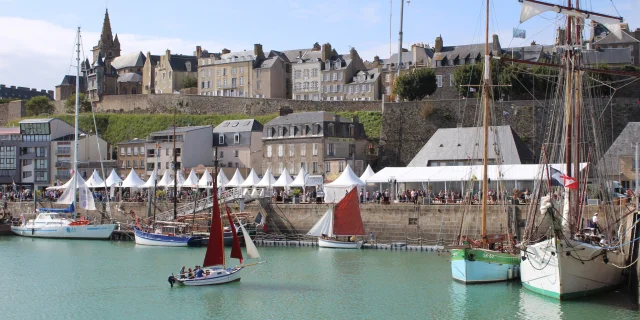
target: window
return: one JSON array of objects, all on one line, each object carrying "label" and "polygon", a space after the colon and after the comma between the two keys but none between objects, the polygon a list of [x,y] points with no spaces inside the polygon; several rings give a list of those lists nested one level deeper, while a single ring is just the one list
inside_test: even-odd
[{"label": "window", "polygon": [[303,143],[301,144],[300,145],[300,155],[302,156],[306,156],[306,145],[307,144]]},{"label": "window", "polygon": [[244,86],[244,77],[240,77],[239,80],[239,84],[240,86]]},{"label": "window", "polygon": [[220,151],[220,158],[224,158],[224,151]]},{"label": "window", "polygon": [[342,80],[343,78],[343,74],[342,73],[338,73],[338,80]]},{"label": "window", "polygon": [[221,75],[220,69],[217,69],[216,71],[216,75],[219,76]]},{"label": "window", "polygon": [[313,77],[317,77],[318,75],[318,70],[319,69],[315,68],[311,70],[311,76]]},{"label": "window", "polygon": [[334,81],[338,80],[338,73],[334,72],[333,74],[332,72],[332,76],[331,80]]},{"label": "window", "polygon": [[234,157],[237,157],[235,158],[239,157],[239,150],[234,150]]},{"label": "window", "polygon": [[258,80],[256,82],[256,89],[261,89],[261,82],[262,81]]},{"label": "window", "polygon": [[38,172],[35,172],[35,180],[39,182],[46,182],[47,180],[47,172],[43,172],[42,171]]},{"label": "window", "polygon": [[307,171],[307,167],[306,162],[301,162],[300,164],[300,168],[305,170],[306,171]]},{"label": "window", "polygon": [[350,127],[348,128],[349,132],[349,137],[354,137],[354,130],[355,128],[353,124],[348,126]]},{"label": "window", "polygon": [[125,149],[126,148],[122,147],[120,149],[120,155],[125,155]]},{"label": "window", "polygon": [[335,132],[334,125],[333,123],[329,123],[328,126],[328,134],[326,135],[331,136],[335,136]]},{"label": "window", "polygon": [[37,148],[36,149],[36,156],[39,157],[47,157],[47,148],[45,147],[39,147]]},{"label": "window", "polygon": [[294,157],[295,155],[295,144],[289,144],[289,155],[290,157]]},{"label": "window", "polygon": [[306,80],[309,76],[309,69],[305,69],[304,71],[303,69],[303,76]]},{"label": "window", "polygon": [[176,148],[175,151],[175,156],[177,157],[181,156],[181,148]]},{"label": "window", "polygon": [[238,144],[239,142],[240,144],[240,135],[239,133],[235,133],[234,136],[234,143]]},{"label": "window", "polygon": [[278,145],[278,157],[283,157],[284,155],[284,145],[280,144],[282,145]]},{"label": "window", "polygon": [[333,156],[335,152],[335,145],[332,143],[327,143],[327,147],[326,154],[328,156]]},{"label": "window", "polygon": [[390,82],[390,74],[386,74],[385,77],[385,82]]},{"label": "window", "polygon": [[137,160],[133,160],[133,168],[137,168]]},{"label": "window", "polygon": [[261,70],[257,70],[256,74],[256,78],[259,79],[260,79],[261,75]]},{"label": "window", "polygon": [[237,71],[237,69],[238,68],[234,67],[232,69],[232,75],[236,75]]},{"label": "window", "polygon": [[244,67],[239,67],[239,70],[240,74],[244,74]]},{"label": "window", "polygon": [[317,143],[313,143],[312,148],[312,154],[313,156],[317,156],[318,154],[318,145]]},{"label": "window", "polygon": [[337,92],[342,92],[342,85],[338,84],[337,87]]},{"label": "window", "polygon": [[270,145],[268,146],[267,147],[267,156],[268,158],[272,157],[272,146]]},{"label": "window", "polygon": [[133,155],[132,154],[132,149],[131,147],[127,147],[127,156]]},{"label": "window", "polygon": [[330,163],[331,162],[325,161],[324,166],[325,164],[325,172],[327,173],[331,172],[331,168]]},{"label": "window", "polygon": [[318,173],[318,162],[313,162],[313,171],[311,172],[315,173]]},{"label": "window", "polygon": [[141,154],[139,155],[145,155],[145,149],[144,147],[140,147],[139,153]]},{"label": "window", "polygon": [[[173,77],[172,76],[172,71],[169,71],[169,78]],[[189,69],[190,69],[190,68],[189,67]]]},{"label": "window", "polygon": [[136,156],[138,155],[138,147],[134,147],[133,150],[133,155]]},{"label": "window", "polygon": [[300,79],[301,77],[301,72],[300,70],[296,70],[294,73],[294,78],[296,79]]},{"label": "window", "polygon": [[223,68],[223,73],[222,71],[223,76],[226,76],[227,74],[227,69],[225,68]]},{"label": "window", "polygon": [[442,87],[443,81],[442,75],[436,75],[437,87],[440,88]]},{"label": "window", "polygon": [[123,160],[122,162],[121,160],[120,167],[124,169],[125,167],[125,161]]},{"label": "window", "polygon": [[126,160],[126,168],[131,168],[131,161],[130,160]]},{"label": "window", "polygon": [[329,75],[330,74],[327,73],[323,74],[323,79],[321,80],[325,81],[329,81]]},{"label": "window", "polygon": [[345,165],[345,161],[340,161],[338,162],[339,166],[339,172],[343,172],[344,170]]},{"label": "window", "polygon": [[219,137],[219,144],[222,145],[225,143],[225,138],[224,134],[220,134]]}]

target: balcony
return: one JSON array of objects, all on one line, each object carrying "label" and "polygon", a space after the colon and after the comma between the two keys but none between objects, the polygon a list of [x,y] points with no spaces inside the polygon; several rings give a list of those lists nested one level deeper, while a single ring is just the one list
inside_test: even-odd
[{"label": "balcony", "polygon": [[71,167],[71,163],[66,161],[56,161],[55,166],[56,168],[67,169]]},{"label": "balcony", "polygon": [[70,155],[71,153],[71,148],[57,148],[55,154],[58,155]]}]

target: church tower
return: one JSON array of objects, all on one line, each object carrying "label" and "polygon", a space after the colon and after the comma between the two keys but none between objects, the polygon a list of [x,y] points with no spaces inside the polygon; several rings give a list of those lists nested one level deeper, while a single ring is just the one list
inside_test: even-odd
[{"label": "church tower", "polygon": [[95,64],[99,54],[100,52],[105,59],[105,63],[108,64],[116,57],[120,56],[120,44],[116,34],[115,39],[114,39],[111,28],[109,16],[107,8],[105,15],[100,39],[98,45],[93,47],[93,59]]}]

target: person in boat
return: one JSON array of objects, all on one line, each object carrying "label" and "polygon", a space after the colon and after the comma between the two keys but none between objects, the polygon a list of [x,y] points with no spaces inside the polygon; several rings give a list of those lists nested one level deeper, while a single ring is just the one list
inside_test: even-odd
[{"label": "person in boat", "polygon": [[180,278],[182,279],[186,277],[185,270],[185,266],[182,266],[181,270],[180,271]]},{"label": "person in boat", "polygon": [[592,220],[594,231],[593,230],[594,234],[595,235],[600,233],[600,230],[598,222],[598,212],[597,212],[593,214]]},{"label": "person in boat", "polygon": [[197,265],[196,278],[202,278],[204,274],[203,270],[198,266]]},{"label": "person in boat", "polygon": [[324,239],[328,239],[328,236],[325,234],[321,234],[321,238]]},{"label": "person in boat", "polygon": [[189,268],[188,271],[188,277],[189,279],[193,279],[194,278],[194,274],[192,268]]}]

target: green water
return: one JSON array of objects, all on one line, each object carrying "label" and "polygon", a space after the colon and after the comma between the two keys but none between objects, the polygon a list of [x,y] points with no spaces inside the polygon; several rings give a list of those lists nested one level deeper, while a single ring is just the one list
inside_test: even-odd
[{"label": "green water", "polygon": [[137,246],[130,242],[76,241],[34,239],[15,237],[0,237],[0,268],[3,276],[0,283],[0,319],[288,319],[639,319],[640,315],[626,294],[617,292],[595,298],[561,303],[526,291],[517,282],[467,286],[453,282],[450,275],[448,256],[434,253],[318,249],[314,248],[258,248],[268,263],[246,270],[240,282],[222,286],[170,288],[166,278],[183,265],[192,266],[202,263],[204,248],[162,248]]}]

